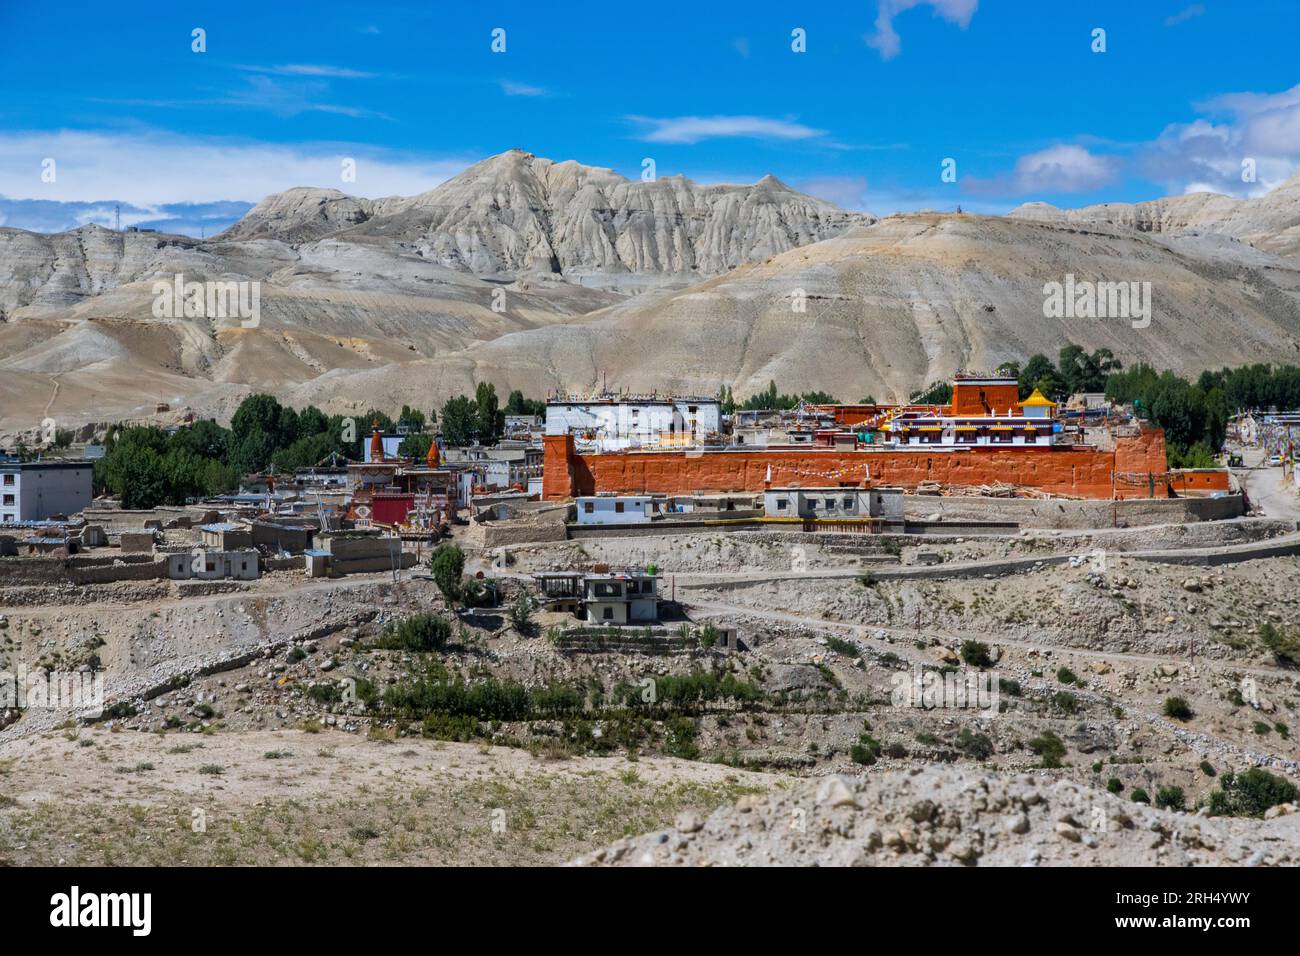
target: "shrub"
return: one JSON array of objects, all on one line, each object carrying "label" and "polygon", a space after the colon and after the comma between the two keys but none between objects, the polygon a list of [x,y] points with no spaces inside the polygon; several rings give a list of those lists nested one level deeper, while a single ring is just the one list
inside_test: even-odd
[{"label": "shrub", "polygon": [[835,636],[827,637],[827,646],[832,650],[839,654],[849,657],[856,657],[860,656],[860,652],[857,646],[851,642],[842,638]]},{"label": "shrub", "polygon": [[1031,750],[1042,759],[1042,767],[1050,769],[1060,768],[1062,759],[1067,752],[1065,745],[1053,731],[1047,730],[1040,736],[1030,740],[1027,744]]},{"label": "shrub", "polygon": [[1000,693],[1019,698],[1022,694],[1022,689],[1020,683],[1014,679],[999,678],[999,689]]},{"label": "shrub", "polygon": [[431,574],[437,586],[449,603],[453,605],[460,598],[462,590],[461,581],[463,575],[465,556],[461,548],[454,543],[446,542],[435,549],[428,562]]},{"label": "shrub", "polygon": [[1154,805],[1159,808],[1177,811],[1185,811],[1185,795],[1183,789],[1177,786],[1161,787],[1157,792]]},{"label": "shrub", "polygon": [[521,593],[511,605],[509,611],[509,616],[512,626],[518,633],[526,635],[533,633],[534,627],[531,602],[526,594]]},{"label": "shrub", "polygon": [[983,669],[992,666],[993,662],[990,654],[988,645],[978,641],[968,640],[963,642],[960,649],[960,655],[963,661],[970,666]]},{"label": "shrub", "polygon": [[1213,766],[1206,760],[1202,760],[1199,765],[1199,767],[1206,776],[1215,777],[1217,772]]},{"label": "shrub", "polygon": [[1078,701],[1074,694],[1064,691],[1056,693],[1053,698],[1053,702],[1056,707],[1064,713],[1069,714],[1073,714],[1077,712],[1078,708]]},{"label": "shrub", "polygon": [[1224,773],[1219,788],[1211,792],[1208,802],[1209,814],[1219,816],[1262,816],[1270,807],[1283,803],[1294,802],[1300,794],[1296,786],[1287,780],[1256,767],[1252,767],[1241,774]]},{"label": "shrub", "polygon": [[1272,729],[1267,723],[1260,721],[1256,721],[1253,726],[1255,733],[1261,736],[1266,736],[1271,733]]},{"label": "shrub", "polygon": [[1067,667],[1061,667],[1056,674],[1057,678],[1061,683],[1068,684],[1078,684],[1080,682],[1076,674]]},{"label": "shrub", "polygon": [[1260,640],[1279,662],[1286,663],[1295,663],[1300,656],[1300,641],[1292,634],[1287,634],[1270,622],[1265,622],[1258,627],[1257,633]]},{"label": "shrub", "polygon": [[1112,777],[1107,781],[1107,789],[1110,793],[1118,795],[1123,791],[1124,787],[1122,783],[1118,778]]},{"label": "shrub", "polygon": [[1184,698],[1180,697],[1170,697],[1165,700],[1163,707],[1163,712],[1165,716],[1182,721],[1190,720],[1194,715],[1192,710]]},{"label": "shrub", "polygon": [[376,643],[377,647],[388,649],[415,651],[433,651],[440,650],[449,642],[452,632],[450,623],[444,618],[432,613],[422,612],[389,625]]},{"label": "shrub", "polygon": [[993,754],[994,748],[990,738],[983,733],[973,732],[968,728],[963,728],[957,738],[955,744],[958,750],[970,757],[977,760],[985,760]]},{"label": "shrub", "polygon": [[1131,799],[1133,802],[1150,804],[1150,798],[1146,791],[1142,788],[1134,788],[1131,793]]},{"label": "shrub", "polygon": [[857,742],[850,747],[850,756],[853,762],[862,765],[872,765],[876,763],[880,756],[882,749],[880,743],[865,730],[859,737]]},{"label": "shrub", "polygon": [[307,691],[308,697],[316,703],[325,704],[338,703],[342,698],[342,690],[338,685],[331,682],[315,684],[309,687]]}]

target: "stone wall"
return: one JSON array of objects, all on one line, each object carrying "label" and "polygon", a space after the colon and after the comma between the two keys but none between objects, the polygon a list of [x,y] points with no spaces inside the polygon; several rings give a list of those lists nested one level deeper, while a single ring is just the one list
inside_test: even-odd
[{"label": "stone wall", "polygon": [[905,514],[909,522],[927,523],[937,517],[938,521],[987,522],[991,521],[1014,522],[1025,528],[1081,528],[1134,527],[1157,524],[1219,520],[1241,516],[1245,511],[1241,495],[1226,495],[1216,498],[1169,498],[1098,501],[1059,499],[1007,499],[955,496],[925,496],[907,495],[904,500]]}]

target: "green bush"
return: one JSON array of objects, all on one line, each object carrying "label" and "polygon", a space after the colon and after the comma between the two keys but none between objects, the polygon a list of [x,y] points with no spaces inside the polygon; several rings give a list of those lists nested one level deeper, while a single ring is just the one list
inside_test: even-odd
[{"label": "green bush", "polygon": [[1069,714],[1075,714],[1078,709],[1078,702],[1075,694],[1063,691],[1059,691],[1053,697],[1053,702],[1056,707],[1064,713]]},{"label": "green bush", "polygon": [[1300,657],[1300,642],[1294,634],[1287,634],[1270,622],[1266,622],[1258,626],[1257,634],[1260,640],[1280,663],[1295,663]]},{"label": "green bush", "polygon": [[1181,811],[1185,810],[1185,794],[1181,787],[1171,785],[1158,789],[1155,801],[1155,806],[1162,809]]},{"label": "green bush", "polygon": [[1209,814],[1219,816],[1245,816],[1258,817],[1271,807],[1283,803],[1294,802],[1300,794],[1293,783],[1254,766],[1240,774],[1227,772],[1222,775],[1219,788],[1210,793],[1208,804]]},{"label": "green bush", "polygon": [[827,638],[827,646],[832,650],[839,654],[849,657],[857,658],[861,653],[855,644],[842,638],[835,636],[831,636]]},{"label": "green bush", "polygon": [[1041,735],[1029,741],[1028,746],[1041,760],[1042,768],[1054,769],[1062,766],[1061,762],[1067,751],[1065,745],[1053,731],[1047,730]]},{"label": "green bush", "polygon": [[973,732],[968,728],[962,728],[955,742],[957,749],[971,758],[982,761],[988,759],[994,752],[994,747],[989,737],[983,733]]},{"label": "green bush", "polygon": [[1206,760],[1202,760],[1199,765],[1199,767],[1206,776],[1215,777],[1217,772],[1213,766]]},{"label": "green bush", "polygon": [[1076,674],[1067,667],[1061,667],[1057,672],[1056,676],[1061,683],[1068,684],[1078,684],[1080,682]]},{"label": "green bush", "polygon": [[1131,792],[1131,799],[1133,802],[1150,804],[1150,798],[1146,791],[1142,788],[1134,788]]},{"label": "green bush", "polygon": [[882,750],[881,744],[877,740],[864,730],[860,735],[857,742],[850,747],[850,758],[855,763],[863,765],[874,765],[880,757]]},{"label": "green bush", "polygon": [[420,652],[441,650],[447,645],[452,635],[451,624],[444,618],[434,613],[422,612],[388,626],[374,645],[379,648]]},{"label": "green bush", "polygon": [[1192,710],[1184,698],[1180,697],[1169,697],[1164,701],[1163,712],[1165,716],[1182,721],[1190,720],[1194,715]]},{"label": "green bush", "polygon": [[528,635],[533,632],[534,627],[531,601],[527,595],[521,593],[511,605],[509,611],[509,617],[513,628],[520,634]]},{"label": "green bush", "polygon": [[1123,791],[1124,787],[1122,783],[1118,778],[1112,777],[1107,781],[1107,790],[1111,793],[1117,795]]},{"label": "green bush", "polygon": [[432,577],[441,592],[450,604],[454,604],[461,596],[465,556],[461,548],[456,543],[446,542],[437,547],[430,557],[428,563]]},{"label": "green bush", "polygon": [[983,669],[992,666],[993,662],[988,645],[978,641],[968,640],[963,642],[960,649],[960,655],[963,661],[970,666]]}]

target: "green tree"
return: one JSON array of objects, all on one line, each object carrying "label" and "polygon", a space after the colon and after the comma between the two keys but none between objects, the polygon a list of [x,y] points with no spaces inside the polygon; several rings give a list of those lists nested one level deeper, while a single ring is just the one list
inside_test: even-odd
[{"label": "green tree", "polygon": [[162,460],[154,449],[143,445],[133,444],[124,448],[116,465],[119,484],[115,490],[120,497],[123,509],[131,510],[154,508],[165,500],[167,488],[167,477]]},{"label": "green tree", "polygon": [[478,439],[483,444],[488,445],[495,444],[504,432],[504,414],[499,407],[495,388],[491,383],[481,382],[477,386],[474,404]]},{"label": "green tree", "polygon": [[403,437],[398,447],[398,456],[419,460],[425,459],[434,440],[434,436],[423,433],[412,433]]},{"label": "green tree", "polygon": [[446,542],[437,547],[429,559],[430,572],[438,588],[453,607],[461,595],[465,556],[461,548],[456,543]]},{"label": "green tree", "polygon": [[446,444],[452,446],[464,446],[473,444],[478,437],[478,420],[474,401],[461,394],[450,399],[444,404],[441,415],[441,431]]}]

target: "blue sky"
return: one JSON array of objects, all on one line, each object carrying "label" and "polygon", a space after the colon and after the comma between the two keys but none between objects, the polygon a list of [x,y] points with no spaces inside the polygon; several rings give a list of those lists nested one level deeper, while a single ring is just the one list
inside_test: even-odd
[{"label": "blue sky", "polygon": [[[584,3],[296,3],[35,3],[0,3],[0,61],[5,64],[0,110],[0,224],[52,232],[88,221],[111,223],[114,202],[123,205],[123,222],[210,236],[267,193],[296,185],[328,186],[364,196],[409,195],[431,188],[478,159],[514,147],[639,175],[645,158],[653,158],[659,175],[681,173],[702,182],[751,182],[766,174],[845,206],[881,214],[924,207],[1001,213],[1029,199],[1065,205],[1138,200],[1198,189],[1252,196],[1280,183],[1300,166],[1300,77],[1293,45],[1300,32],[1300,3],[1226,0],[1068,3],[997,0],[894,0],[800,4],[721,0],[692,5]],[[356,160],[355,182],[341,179],[343,158]],[[956,182],[941,180],[944,159],[956,160]],[[806,32],[806,53],[791,50],[794,29]],[[496,28],[505,30],[505,53],[491,50]],[[192,51],[195,28],[205,31],[205,52]],[[1242,181],[1242,161],[1254,162],[1255,181]],[[1105,52],[1093,52],[1097,28],[1105,30]]]}]

